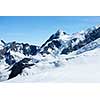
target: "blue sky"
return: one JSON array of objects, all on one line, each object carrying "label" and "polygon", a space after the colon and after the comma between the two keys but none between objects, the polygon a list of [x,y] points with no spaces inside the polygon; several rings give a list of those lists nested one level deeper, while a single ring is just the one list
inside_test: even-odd
[{"label": "blue sky", "polygon": [[36,17],[29,16],[31,17],[27,16],[26,17],[24,16],[11,16],[13,17],[7,16],[3,17],[3,16],[1,17],[0,15],[0,39],[2,39],[6,41],[6,42],[10,41],[14,41],[15,40],[18,42],[24,42],[34,44],[39,44],[39,45],[43,43],[46,40],[54,33],[59,29],[61,29],[67,33],[71,34],[88,28],[96,25],[100,24],[100,17],[98,16],[82,16],[84,17],[79,16],[75,17],[71,16],[68,17],[64,16],[66,17],[58,16],[60,17],[56,16],[37,16],[39,17],[35,16]]}]

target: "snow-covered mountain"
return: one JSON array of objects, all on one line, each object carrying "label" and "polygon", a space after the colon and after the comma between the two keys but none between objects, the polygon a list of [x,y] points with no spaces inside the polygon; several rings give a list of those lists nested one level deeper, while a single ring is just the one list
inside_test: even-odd
[{"label": "snow-covered mountain", "polygon": [[[66,33],[61,30],[59,30],[54,34],[41,46],[30,45],[27,43],[16,43],[16,41],[7,43],[2,40],[1,39],[0,46],[0,81],[4,81],[5,80],[8,82],[35,82],[42,81],[40,82],[51,81],[76,81],[74,82],[81,81],[88,81],[99,82],[100,79],[98,75],[100,74],[100,70],[99,65],[100,65],[99,61],[100,57],[100,25],[90,28],[87,29],[87,30],[79,32],[72,34],[71,35]],[[97,70],[97,75],[96,73]],[[93,72],[93,76],[92,74]]]}]

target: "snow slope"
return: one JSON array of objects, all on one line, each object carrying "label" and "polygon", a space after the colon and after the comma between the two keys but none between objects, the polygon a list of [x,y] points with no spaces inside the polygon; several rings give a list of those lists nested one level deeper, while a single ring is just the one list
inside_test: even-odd
[{"label": "snow slope", "polygon": [[74,51],[68,55],[73,55],[71,56],[76,55],[77,55],[88,51],[93,50],[96,48],[100,48],[100,38],[96,39],[95,41],[93,41],[79,49],[75,51]]},{"label": "snow slope", "polygon": [[[48,68],[45,70],[41,71],[37,74],[28,75],[22,76],[24,75],[20,76],[20,75],[10,80],[6,81],[7,82],[100,82],[100,60],[99,62],[100,56],[100,48],[96,48],[96,49],[89,51],[83,53],[77,56],[73,59],[66,61],[64,61],[64,58],[68,57],[66,56],[60,57],[59,61],[63,63],[64,64],[60,64],[60,66],[56,68],[52,68],[48,70]],[[42,68],[43,66],[44,68],[48,66],[49,65],[44,64],[40,64]],[[50,67],[53,67],[51,64]]]},{"label": "snow slope", "polygon": [[[99,59],[100,59],[100,26],[89,28],[87,30],[75,33],[71,35],[67,34],[64,32],[60,30],[59,30],[49,38],[42,46],[41,46],[38,49],[37,46],[34,46],[35,45],[23,44],[23,43],[20,44],[20,43],[12,42],[7,44],[7,45],[3,42],[7,46],[7,48],[5,47],[5,52],[3,53],[3,49],[1,53],[1,58],[2,60],[0,61],[0,81],[3,81],[6,80],[6,82],[99,82],[100,81],[100,78],[99,77],[100,75],[100,68],[99,68],[100,62],[99,62]],[[24,52],[21,52],[19,51],[20,50]],[[3,59],[2,59],[2,56],[3,56]],[[10,46],[8,44],[10,44]],[[18,49],[20,47],[20,49]],[[8,50],[6,50],[8,48]]]}]

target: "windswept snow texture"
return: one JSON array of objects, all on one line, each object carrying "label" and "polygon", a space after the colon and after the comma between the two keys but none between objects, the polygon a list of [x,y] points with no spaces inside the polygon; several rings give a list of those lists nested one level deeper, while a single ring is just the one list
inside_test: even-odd
[{"label": "windswept snow texture", "polygon": [[1,39],[0,46],[0,81],[3,81],[8,83],[11,82],[100,82],[100,34],[100,25],[96,26],[88,29],[84,31],[78,32],[71,35],[66,33],[66,32],[59,30],[54,34],[45,42],[40,46],[30,45],[26,43],[19,43],[13,42],[7,43],[2,40]]}]

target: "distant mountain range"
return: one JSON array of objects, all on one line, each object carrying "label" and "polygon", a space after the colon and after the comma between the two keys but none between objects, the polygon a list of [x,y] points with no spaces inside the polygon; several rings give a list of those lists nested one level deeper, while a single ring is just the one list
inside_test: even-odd
[{"label": "distant mountain range", "polygon": [[[100,25],[90,28],[87,29],[87,30],[79,32],[72,34],[66,34],[68,33],[61,31],[63,30],[59,30],[54,34],[49,37],[46,42],[44,42],[42,46],[31,45],[27,43],[18,43],[15,41],[7,43],[5,41],[1,40],[0,43],[0,79],[1,81],[8,80],[17,76],[20,75],[27,73],[28,75],[28,71],[24,72],[25,69],[29,70],[27,71],[32,70],[34,74],[35,72],[38,73],[43,71],[39,70],[42,68],[41,65],[41,64],[45,63],[43,64],[47,66],[59,67],[62,61],[59,59],[63,56],[66,61],[73,59],[74,59],[75,56],[83,53],[89,51],[93,50],[97,48],[100,48]],[[34,69],[38,69],[36,70],[34,72]],[[39,69],[38,68],[37,66],[39,66]],[[40,67],[39,65],[40,63]]]}]

